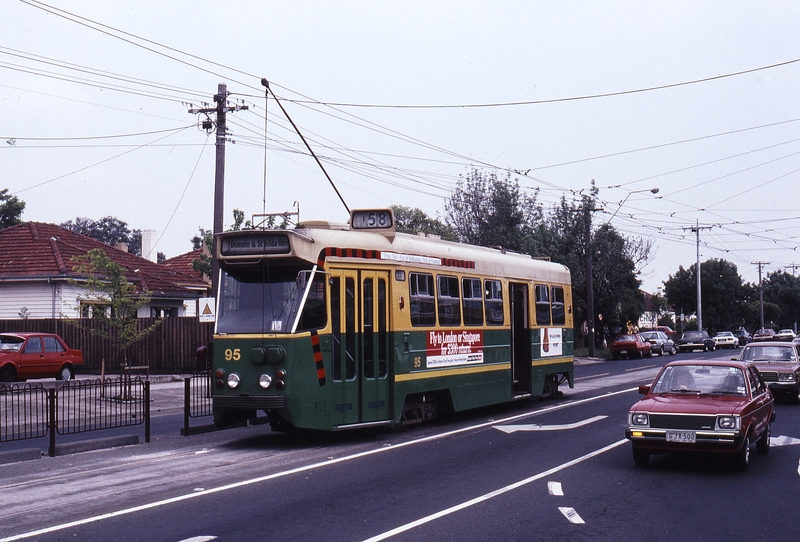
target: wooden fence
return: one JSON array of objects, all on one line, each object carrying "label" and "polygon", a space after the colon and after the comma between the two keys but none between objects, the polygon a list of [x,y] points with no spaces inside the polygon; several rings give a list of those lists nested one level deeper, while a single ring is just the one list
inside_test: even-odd
[{"label": "wooden fence", "polygon": [[[214,323],[201,323],[195,318],[185,318],[164,318],[154,331],[140,342],[131,346],[127,353],[128,365],[149,365],[151,373],[172,373],[191,374],[197,370],[196,357],[197,348],[212,341]],[[60,319],[0,319],[0,332],[36,332],[55,333],[61,336],[69,347],[82,350],[85,364],[82,373],[100,374],[102,360],[105,360],[106,373],[119,372],[123,359],[123,354],[114,347],[110,339],[105,339],[92,333],[90,329],[99,329],[113,335],[114,329],[101,320],[85,319],[79,320],[79,325],[74,325]],[[156,318],[139,318],[140,328],[145,328],[155,322]]]}]

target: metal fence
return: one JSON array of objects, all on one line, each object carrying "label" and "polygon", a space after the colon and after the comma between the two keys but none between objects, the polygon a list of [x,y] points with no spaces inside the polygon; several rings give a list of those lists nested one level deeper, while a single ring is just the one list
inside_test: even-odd
[{"label": "metal fence", "polygon": [[144,424],[145,428],[145,442],[150,442],[150,383],[139,378],[123,377],[100,380],[75,380],[67,381],[55,388],[46,388],[41,384],[0,384],[0,442],[44,437],[50,435],[49,456],[55,456],[56,434],[64,435]]},{"label": "metal fence", "polygon": [[210,372],[195,373],[191,376],[184,379],[184,428],[182,434],[189,437],[190,433],[189,419],[193,418],[209,416],[213,415],[213,408],[211,396],[211,376]]},{"label": "metal fence", "polygon": [[43,437],[47,435],[49,426],[48,391],[41,383],[35,384],[0,384],[0,442],[4,442]]}]

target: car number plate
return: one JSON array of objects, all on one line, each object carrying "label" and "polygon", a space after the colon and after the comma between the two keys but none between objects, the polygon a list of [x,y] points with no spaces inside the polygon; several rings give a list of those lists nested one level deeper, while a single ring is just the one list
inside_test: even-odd
[{"label": "car number plate", "polygon": [[666,441],[671,442],[692,443],[696,443],[696,433],[692,431],[666,431]]}]

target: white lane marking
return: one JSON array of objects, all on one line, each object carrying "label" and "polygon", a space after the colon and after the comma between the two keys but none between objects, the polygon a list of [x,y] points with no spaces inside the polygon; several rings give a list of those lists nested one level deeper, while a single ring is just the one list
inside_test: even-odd
[{"label": "white lane marking", "polygon": [[[534,412],[528,412],[459,429],[397,444],[391,447],[383,447],[313,464],[209,489],[182,495],[112,512],[40,529],[0,539],[0,542],[12,542],[82,525],[159,507],[190,499],[226,491],[307,471],[376,454],[448,437],[454,435],[488,427],[496,424],[548,413],[558,410],[588,403],[598,400],[638,390],[636,387],[603,394],[567,403],[563,403]],[[626,438],[615,445],[627,442]]]},{"label": "white lane marking", "polygon": [[197,536],[191,538],[185,539],[178,542],[208,542],[216,539],[218,537],[214,536]]},{"label": "white lane marking", "polygon": [[562,486],[560,482],[554,482],[550,481],[552,482],[548,482],[548,491],[550,495],[557,496],[564,496]]},{"label": "white lane marking", "polygon": [[563,430],[574,429],[609,417],[605,415],[600,415],[585,420],[569,424],[546,425],[538,424],[516,425],[511,425],[494,426],[492,427],[508,434],[520,431],[544,431]]},{"label": "white lane marking", "polygon": [[585,524],[584,520],[580,516],[573,508],[567,507],[559,507],[559,509],[562,513],[571,523],[576,524]]},{"label": "white lane marking", "polygon": [[604,453],[628,442],[627,438],[616,442],[595,451],[543,472],[457,505],[419,519],[368,539],[363,542],[378,542],[410,530],[424,524],[483,502],[565,469]]},{"label": "white lane marking", "polygon": [[576,381],[585,380],[595,378],[601,378],[599,377],[607,376],[611,374],[611,373],[606,372],[608,373],[603,373],[581,377],[577,377],[573,379]]},{"label": "white lane marking", "polygon": [[781,435],[777,437],[770,437],[770,446],[782,446],[795,445],[800,444],[800,439]]}]

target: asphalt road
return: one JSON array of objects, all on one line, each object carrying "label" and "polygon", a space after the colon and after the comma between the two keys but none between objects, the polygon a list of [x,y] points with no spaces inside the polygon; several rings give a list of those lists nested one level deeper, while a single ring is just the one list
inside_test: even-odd
[{"label": "asphalt road", "polygon": [[[0,466],[0,537],[0,541],[23,539],[36,540],[194,541],[209,540],[594,540],[794,540],[800,527],[793,505],[800,495],[798,475],[800,405],[778,404],[771,453],[754,456],[749,471],[738,473],[718,457],[664,455],[652,458],[649,468],[635,467],[624,433],[626,411],[639,396],[635,386],[649,382],[663,363],[673,358],[583,363],[576,368],[576,388],[558,399],[477,410],[443,418],[434,423],[380,434],[278,434],[263,425],[189,437],[165,436],[150,444]],[[697,355],[697,357],[731,357],[729,352]]]}]

